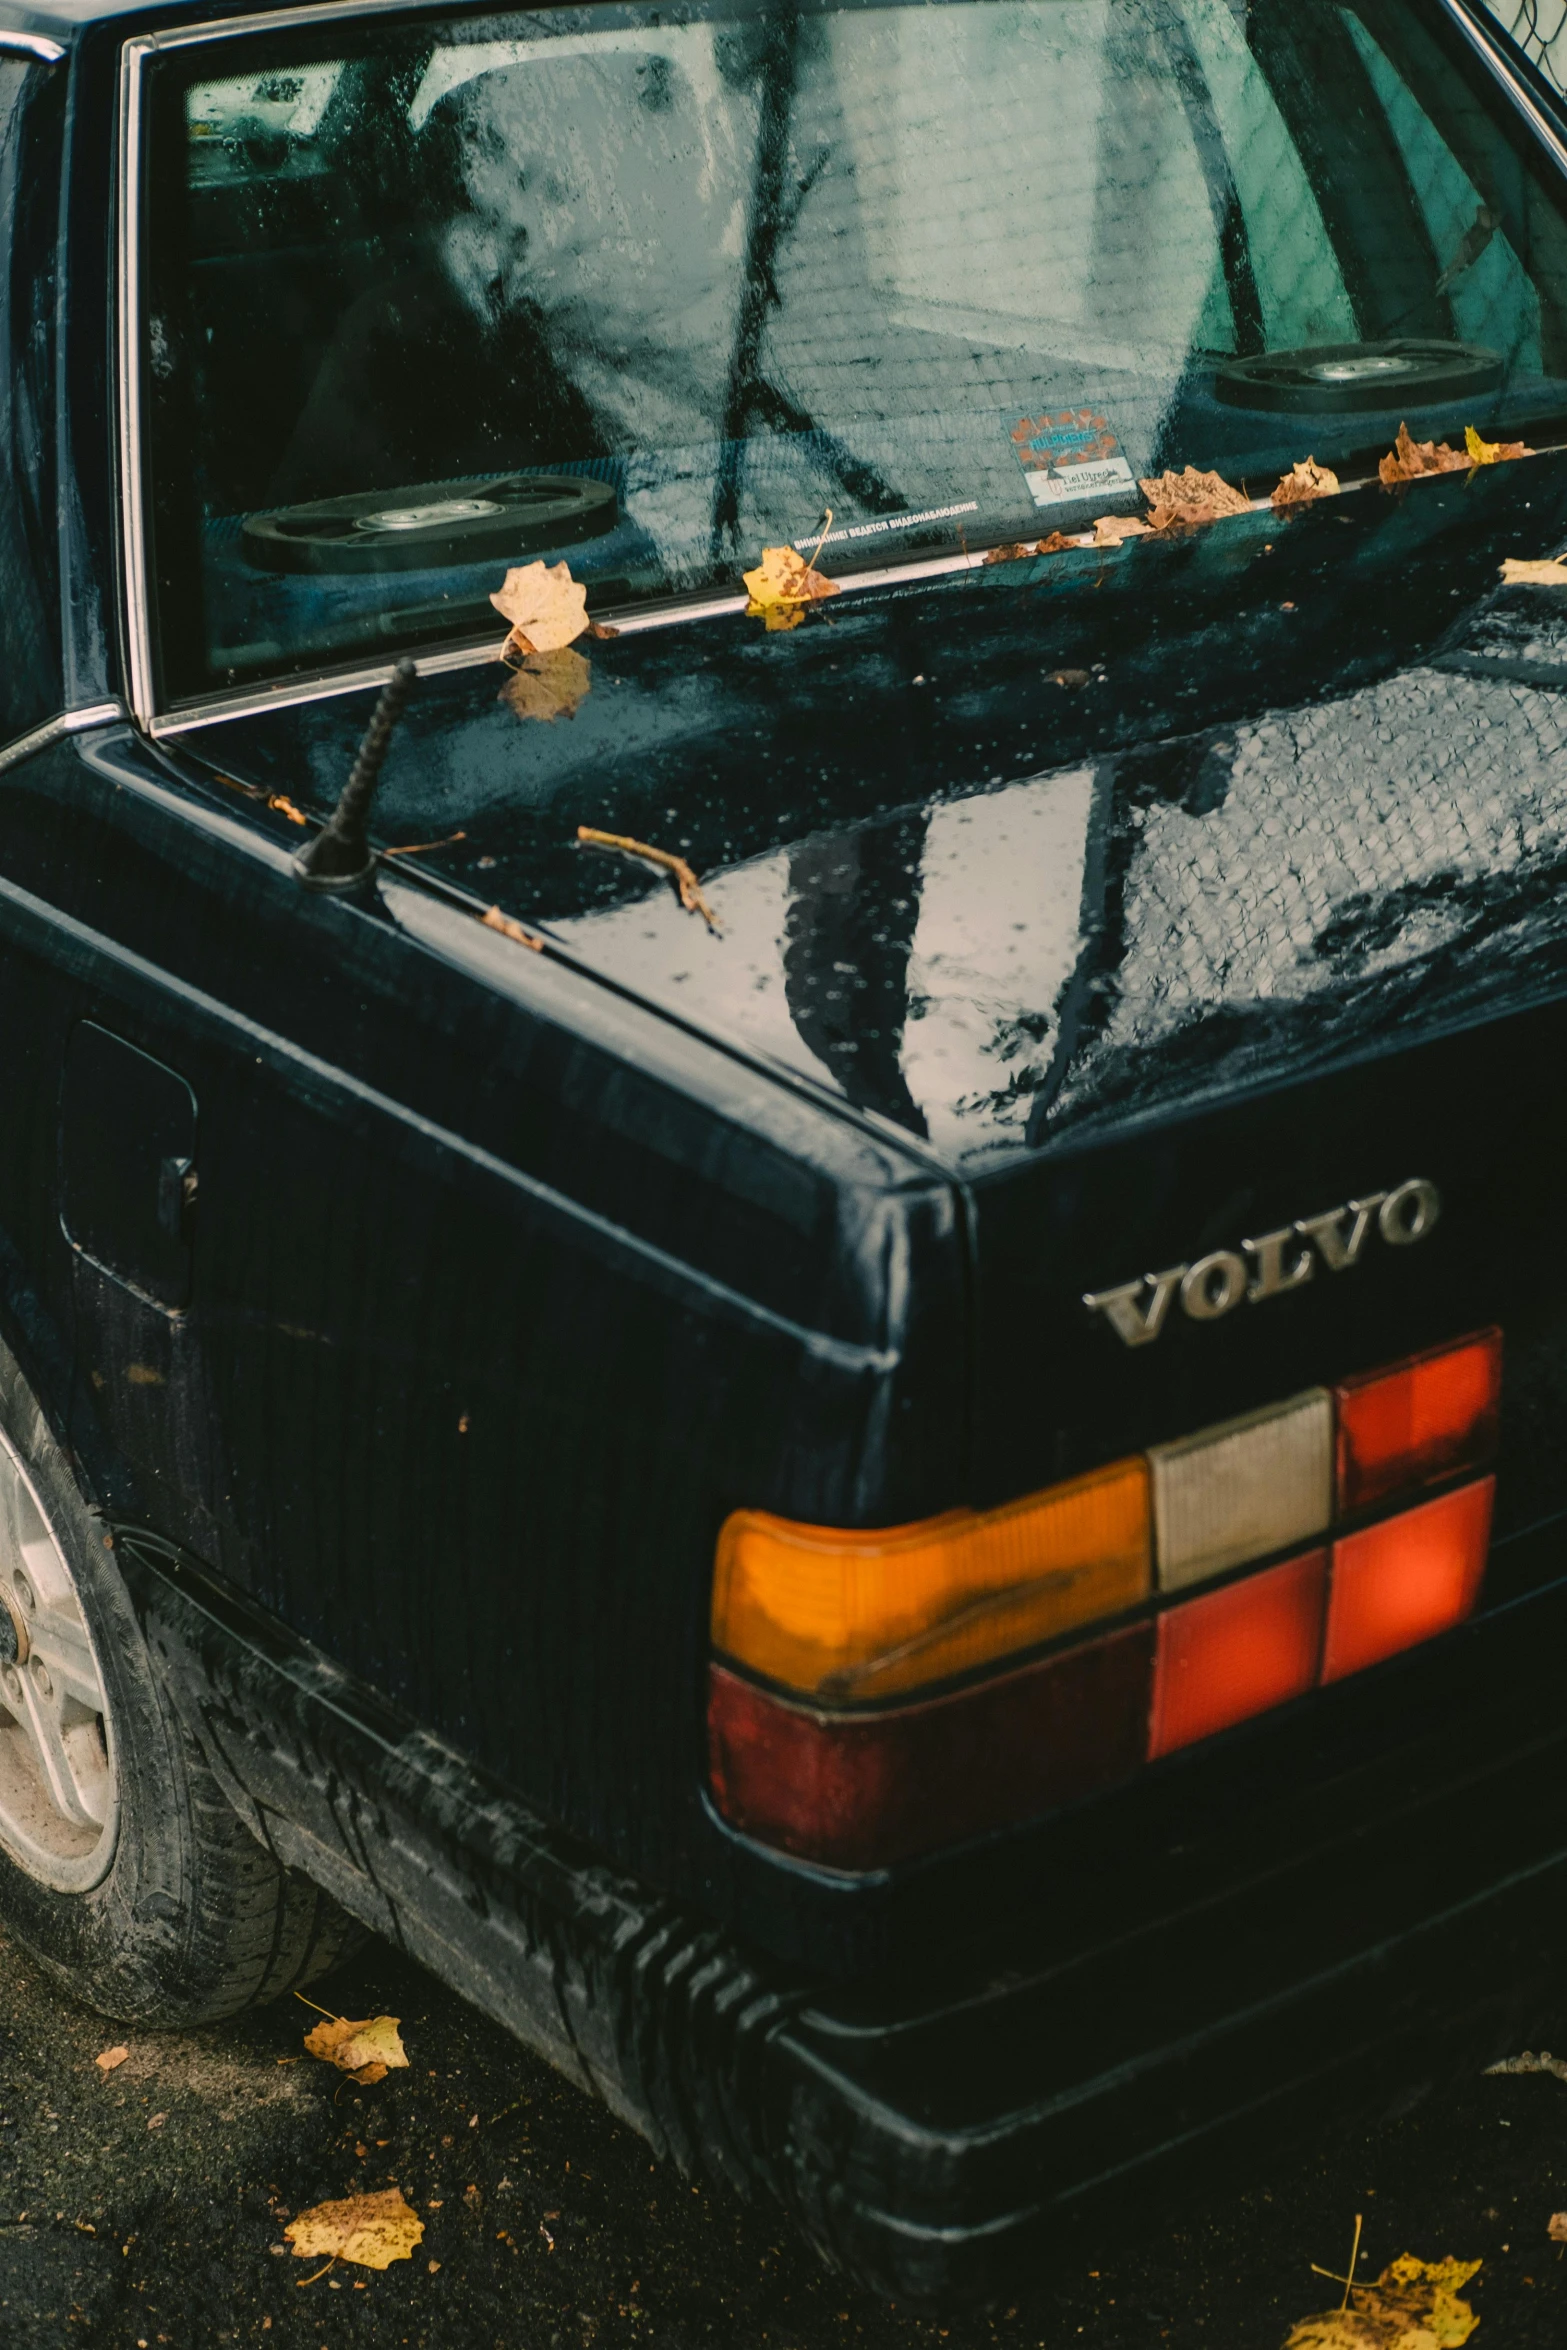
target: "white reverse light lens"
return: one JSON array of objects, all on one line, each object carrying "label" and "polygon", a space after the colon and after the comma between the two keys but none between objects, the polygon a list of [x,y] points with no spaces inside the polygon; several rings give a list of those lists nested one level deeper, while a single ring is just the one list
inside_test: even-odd
[{"label": "white reverse light lens", "polygon": [[1158,1582],[1164,1590],[1186,1586],[1321,1533],[1329,1523],[1332,1503],[1333,1433],[1331,1398],[1325,1389],[1313,1389],[1285,1402],[1252,1413],[1178,1441],[1150,1449]]}]

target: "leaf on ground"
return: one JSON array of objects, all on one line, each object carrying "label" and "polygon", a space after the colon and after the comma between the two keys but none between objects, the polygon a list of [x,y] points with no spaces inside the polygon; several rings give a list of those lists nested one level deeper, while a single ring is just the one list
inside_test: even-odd
[{"label": "leaf on ground", "polygon": [[567,563],[563,561],[550,568],[540,560],[507,570],[501,589],[490,597],[492,604],[512,626],[505,647],[523,655],[561,651],[588,630],[585,587],[573,580]]},{"label": "leaf on ground", "polygon": [[1114,546],[1127,539],[1152,534],[1151,524],[1139,518],[1127,516],[1105,516],[1096,519],[1093,528],[1093,546]]},{"label": "leaf on ground", "polygon": [[1500,567],[1501,576],[1506,584],[1567,585],[1567,561],[1558,558],[1544,559],[1505,558]]},{"label": "leaf on ground", "polygon": [[742,575],[749,597],[747,615],[763,617],[768,630],[789,629],[799,624],[809,603],[839,594],[839,584],[825,577],[790,547],[765,547],[759,564]]},{"label": "leaf on ground", "polygon": [[1412,439],[1406,423],[1401,423],[1394,450],[1379,460],[1378,477],[1385,487],[1424,477],[1469,468],[1471,460],[1465,452],[1453,450],[1446,442],[1439,445],[1433,442],[1417,443]]},{"label": "leaf on ground", "polygon": [[[1548,2050],[1542,2050],[1538,2055],[1526,2050],[1516,2057],[1501,2060],[1485,2068],[1486,2076],[1517,2074],[1546,2073],[1567,2082],[1567,2060],[1553,2056]],[[1562,580],[1567,583],[1567,566],[1560,566]]]},{"label": "leaf on ground", "polygon": [[1551,2240],[1559,2242],[1567,2242],[1567,2211],[1551,2214],[1548,2224],[1548,2235]]},{"label": "leaf on ground", "polygon": [[1190,528],[1250,510],[1247,498],[1215,472],[1201,471],[1189,465],[1181,473],[1170,470],[1138,483],[1150,505],[1149,526],[1155,531]]},{"label": "leaf on ground", "polygon": [[395,2261],[409,2258],[426,2231],[399,2189],[393,2188],[323,2203],[303,2212],[283,2230],[296,2258],[344,2261],[382,2271]]},{"label": "leaf on ground", "polygon": [[693,868],[683,856],[631,838],[580,825],[576,828],[578,841],[583,845],[613,851],[654,864],[671,875],[684,910],[701,915],[710,931],[716,933],[720,926],[702,892]]},{"label": "leaf on ground", "polygon": [[1271,504],[1277,509],[1338,494],[1340,490],[1339,478],[1331,469],[1318,465],[1314,457],[1299,461],[1280,480],[1272,494]]},{"label": "leaf on ground", "polygon": [[1455,2350],[1468,2340],[1480,2321],[1468,2303],[1459,2297],[1461,2288],[1481,2269],[1481,2260],[1466,2262],[1450,2259],[1428,2264],[1407,2253],[1394,2260],[1374,2283],[1350,2288],[1350,2307],[1315,2314],[1300,2321],[1291,2331],[1284,2350]]},{"label": "leaf on ground", "polygon": [[95,2062],[99,2070],[107,2075],[127,2061],[130,2052],[126,2045],[118,2045],[105,2050],[96,2057]]},{"label": "leaf on ground", "polygon": [[385,2077],[389,2069],[407,2069],[408,2059],[401,2042],[398,2018],[383,2015],[362,2021],[331,2017],[325,2019],[305,2035],[304,2046],[309,2053],[332,2065],[362,2085],[372,2085]]},{"label": "leaf on ground", "polygon": [[1471,424],[1465,426],[1466,454],[1471,465],[1480,466],[1532,456],[1536,452],[1521,441],[1491,443],[1484,440]]},{"label": "leaf on ground", "polygon": [[544,943],[542,939],[530,933],[519,923],[504,914],[498,905],[492,905],[479,918],[482,925],[497,931],[514,942],[541,953]]},{"label": "leaf on ground", "polygon": [[568,646],[544,652],[530,653],[521,658],[499,696],[519,718],[550,723],[559,717],[572,718],[591,689],[591,662]]}]

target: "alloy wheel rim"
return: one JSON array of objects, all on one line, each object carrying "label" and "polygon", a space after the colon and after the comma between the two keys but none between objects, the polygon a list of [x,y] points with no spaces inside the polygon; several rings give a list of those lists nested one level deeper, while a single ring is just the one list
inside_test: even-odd
[{"label": "alloy wheel rim", "polygon": [[30,1480],[10,1444],[0,1433],[0,1846],[28,1874],[58,1892],[84,1893],[102,1880],[113,1858],[118,1824],[118,1782],[112,1726],[101,1672],[74,1578]]}]

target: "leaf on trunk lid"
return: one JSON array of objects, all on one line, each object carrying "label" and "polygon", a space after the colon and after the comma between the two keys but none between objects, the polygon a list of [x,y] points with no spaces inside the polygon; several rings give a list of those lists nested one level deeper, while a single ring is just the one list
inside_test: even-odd
[{"label": "leaf on trunk lid", "polygon": [[1471,460],[1466,453],[1454,450],[1446,443],[1417,443],[1412,438],[1405,422],[1399,428],[1395,449],[1380,460],[1377,474],[1384,486],[1394,486],[1400,483],[1425,477],[1469,468]]},{"label": "leaf on trunk lid", "polygon": [[1299,461],[1280,480],[1272,494],[1271,503],[1277,509],[1338,494],[1340,490],[1339,478],[1331,469],[1318,465],[1314,457]]},{"label": "leaf on trunk lid", "polygon": [[1465,426],[1465,441],[1467,457],[1472,466],[1480,466],[1532,456],[1535,452],[1521,441],[1491,443],[1484,440],[1471,424]]},{"label": "leaf on trunk lid", "polygon": [[353,2078],[360,2085],[372,2085],[385,2077],[389,2069],[406,2069],[409,2063],[399,2035],[399,2019],[388,2016],[356,2021],[323,2013],[325,2019],[305,2035],[304,2046],[309,2053]]},{"label": "leaf on trunk lid", "polygon": [[1304,2318],[1290,2331],[1284,2350],[1454,2350],[1468,2340],[1480,2321],[1468,2303],[1459,2297],[1461,2288],[1483,2266],[1480,2260],[1465,2262],[1450,2259],[1428,2264],[1407,2253],[1391,2263],[1373,2284],[1349,2287],[1349,2306]]},{"label": "leaf on trunk lid", "polygon": [[512,626],[504,648],[525,655],[557,652],[569,646],[589,628],[586,607],[586,588],[573,580],[567,563],[563,561],[550,568],[540,560],[507,570],[501,589],[491,595],[491,603]]},{"label": "leaf on trunk lid", "polygon": [[839,594],[839,585],[815,570],[814,558],[809,565],[793,547],[765,547],[759,564],[742,575],[749,597],[747,615],[763,617],[768,631],[797,627],[810,603]]},{"label": "leaf on trunk lid", "polygon": [[394,2188],[327,2202],[300,2213],[283,2231],[298,2259],[341,2260],[382,2271],[395,2261],[409,2258],[424,2234],[424,2225],[406,2201],[400,2189]]},{"label": "leaf on trunk lid", "polygon": [[1504,582],[1508,584],[1567,585],[1567,561],[1558,558],[1544,559],[1506,558],[1499,568]]},{"label": "leaf on trunk lid", "polygon": [[1170,469],[1158,476],[1138,482],[1150,506],[1149,526],[1155,531],[1190,528],[1250,510],[1247,498],[1215,472],[1199,470],[1189,465],[1180,474]]},{"label": "leaf on trunk lid", "polygon": [[[526,931],[522,925],[504,914],[498,905],[492,905],[479,918],[483,926],[496,930],[516,943],[538,952],[543,952],[544,940]],[[466,1419],[459,1426],[466,1433]]]},{"label": "leaf on trunk lid", "polygon": [[571,720],[591,689],[591,662],[568,646],[525,655],[515,666],[499,697],[521,719],[550,723],[560,716]]},{"label": "leaf on trunk lid", "polygon": [[[1487,2076],[1534,2073],[1548,2073],[1560,2080],[1567,2081],[1567,2061],[1553,2055],[1544,2049],[1538,2055],[1526,2050],[1516,2057],[1501,2060],[1484,2069]],[[1563,567],[1563,578],[1567,581],[1567,567]]]},{"label": "leaf on trunk lid", "polygon": [[1120,544],[1126,539],[1152,534],[1151,524],[1139,518],[1127,516],[1104,516],[1094,522],[1092,544],[1096,546],[1111,546]]}]

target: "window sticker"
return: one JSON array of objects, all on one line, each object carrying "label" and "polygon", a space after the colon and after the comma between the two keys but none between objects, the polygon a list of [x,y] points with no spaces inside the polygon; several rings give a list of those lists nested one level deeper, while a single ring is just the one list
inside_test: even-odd
[{"label": "window sticker", "polygon": [[1119,445],[1104,416],[1088,410],[1020,419],[1011,429],[1011,439],[1035,504],[1041,508],[1103,497],[1132,487],[1133,477],[1128,461],[1117,453]]},{"label": "window sticker", "polygon": [[979,501],[971,500],[931,508],[912,513],[902,513],[866,522],[828,530],[825,534],[811,533],[792,542],[798,550],[881,536],[976,512]]}]

